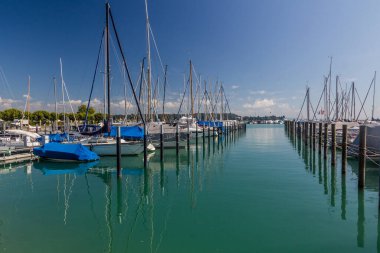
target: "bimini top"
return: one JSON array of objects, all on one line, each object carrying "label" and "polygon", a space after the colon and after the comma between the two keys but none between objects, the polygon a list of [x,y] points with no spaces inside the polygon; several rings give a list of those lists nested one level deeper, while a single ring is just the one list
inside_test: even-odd
[{"label": "bimini top", "polygon": [[78,161],[85,162],[98,160],[99,156],[95,153],[91,151],[86,147],[79,143],[71,143],[65,144],[52,142],[46,144],[41,147],[37,147],[33,149],[33,154],[40,157],[40,158],[57,160],[68,161]]}]

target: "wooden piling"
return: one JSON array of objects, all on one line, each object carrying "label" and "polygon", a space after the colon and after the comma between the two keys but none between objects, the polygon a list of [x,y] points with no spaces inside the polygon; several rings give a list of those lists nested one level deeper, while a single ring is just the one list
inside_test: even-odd
[{"label": "wooden piling", "polygon": [[304,139],[305,145],[307,148],[308,142],[308,122],[305,122],[304,125]]},{"label": "wooden piling", "polygon": [[343,125],[343,129],[342,144],[342,174],[344,174],[346,173],[347,155],[347,125]]},{"label": "wooden piling", "polygon": [[144,168],[148,167],[147,166],[147,128],[145,123],[144,125]]},{"label": "wooden piling", "polygon": [[331,136],[332,134],[331,143],[331,165],[335,166],[336,162],[336,124],[331,124]]},{"label": "wooden piling", "polygon": [[188,122],[187,127],[187,147],[189,150],[190,146],[190,127]]},{"label": "wooden piling", "polygon": [[322,124],[320,121],[319,126],[319,130],[318,128],[319,132],[318,139],[319,150],[319,154],[321,154],[322,144]]},{"label": "wooden piling", "polygon": [[312,129],[313,134],[312,141],[312,146],[314,152],[315,150],[316,146],[315,148],[316,136],[316,123],[314,122],[312,123],[312,127],[313,131]]},{"label": "wooden piling", "polygon": [[179,152],[179,126],[177,123],[176,128],[176,154],[178,158]]},{"label": "wooden piling", "polygon": [[120,126],[118,126],[117,129],[116,143],[117,167],[117,177],[121,177],[121,135]]},{"label": "wooden piling", "polygon": [[327,151],[328,135],[328,123],[325,123],[324,126],[324,159],[327,159]]},{"label": "wooden piling", "polygon": [[210,145],[210,126],[208,126],[208,142]]},{"label": "wooden piling", "polygon": [[198,146],[198,124],[196,121],[196,146]]},{"label": "wooden piling", "polygon": [[310,148],[312,147],[313,139],[313,123],[309,122],[309,144]]},{"label": "wooden piling", "polygon": [[358,183],[358,187],[359,189],[363,189],[365,185],[365,178],[366,158],[366,140],[367,130],[367,126],[363,125],[360,126],[359,139],[359,164]]},{"label": "wooden piling", "polygon": [[202,131],[203,137],[203,145],[205,142],[205,123],[203,123],[203,127]]},{"label": "wooden piling", "polygon": [[160,159],[161,163],[163,161],[164,153],[164,128],[163,124],[161,124],[160,129]]}]

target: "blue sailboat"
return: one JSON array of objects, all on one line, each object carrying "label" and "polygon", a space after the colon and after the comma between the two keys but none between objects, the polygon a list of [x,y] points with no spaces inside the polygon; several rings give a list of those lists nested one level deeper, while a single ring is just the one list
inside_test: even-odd
[{"label": "blue sailboat", "polygon": [[53,143],[47,143],[43,146],[34,148],[33,151],[34,154],[42,159],[45,159],[65,162],[69,161],[76,162],[88,162],[92,161],[99,160],[99,156],[95,153],[91,151],[86,147],[79,143],[70,143],[64,144],[51,142]]}]

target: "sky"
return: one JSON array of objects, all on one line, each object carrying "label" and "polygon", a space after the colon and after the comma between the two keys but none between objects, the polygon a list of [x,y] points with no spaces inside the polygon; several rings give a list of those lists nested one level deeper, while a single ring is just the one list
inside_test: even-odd
[{"label": "sky", "polygon": [[[343,87],[354,81],[361,99],[365,97],[375,71],[380,71],[380,2],[376,0],[359,1],[355,0],[265,0],[195,0],[189,1],[167,0],[148,0],[150,23],[163,65],[168,65],[168,83],[166,97],[166,111],[177,112],[184,88],[184,74],[188,79],[190,59],[194,65],[195,73],[210,84],[222,83],[232,112],[245,116],[267,115],[272,114],[297,118],[305,95],[306,87],[310,87],[311,101],[315,109],[322,91],[324,78],[329,72],[330,57],[332,57],[332,78],[338,74]],[[0,110],[12,107],[23,109],[27,92],[28,76],[31,76],[31,110],[54,110],[54,93],[53,76],[61,84],[59,58],[63,63],[63,77],[75,111],[78,105],[87,101],[89,94],[103,28],[105,23],[105,0],[55,0],[51,1],[33,0],[1,0],[0,8]],[[110,0],[111,9],[134,84],[139,76],[141,60],[146,56],[145,0]],[[124,85],[116,50],[116,38],[111,38],[112,112],[121,114],[124,110]],[[92,103],[99,111],[102,107],[103,93],[103,63],[96,78]],[[161,87],[157,92],[162,96],[163,71],[152,40],[152,71],[154,80],[160,79]],[[379,91],[375,100],[375,117],[380,117]],[[127,99],[132,111],[135,106],[129,89]],[[371,111],[372,99],[368,98],[365,107],[368,115]]]}]

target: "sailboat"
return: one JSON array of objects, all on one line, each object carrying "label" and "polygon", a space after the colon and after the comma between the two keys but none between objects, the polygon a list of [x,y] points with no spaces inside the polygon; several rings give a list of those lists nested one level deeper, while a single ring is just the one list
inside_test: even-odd
[{"label": "sailboat", "polygon": [[[113,127],[111,125],[111,115],[110,108],[111,110],[110,91],[111,91],[110,84],[110,68],[109,45],[110,38],[109,29],[109,20],[111,17],[112,26],[118,42],[119,43],[119,40],[111,12],[109,3],[107,1],[106,6],[106,25],[103,34],[105,44],[104,48],[105,50],[105,60],[106,64],[105,71],[106,90],[105,90],[107,105],[107,117],[102,128],[89,126],[85,124],[81,129],[81,134],[90,135],[104,133],[104,135],[90,138],[80,143],[101,156],[112,156],[116,155],[116,140],[110,134]],[[136,155],[141,154],[144,150],[144,143],[141,141],[129,141],[121,140],[121,155]],[[87,116],[94,84],[95,77],[97,70],[102,45],[100,45],[95,71],[86,113],[86,122],[87,120]],[[129,78],[130,78],[123,53],[120,44],[119,44],[119,48],[122,54],[123,58],[124,67],[127,72]],[[138,102],[135,96],[135,101],[136,99],[138,110],[139,108]],[[133,84],[131,86],[132,90],[134,94]],[[141,116],[141,112],[139,109],[139,111]]]}]

